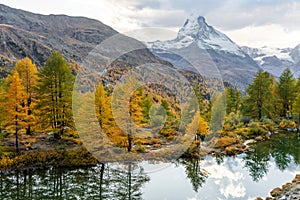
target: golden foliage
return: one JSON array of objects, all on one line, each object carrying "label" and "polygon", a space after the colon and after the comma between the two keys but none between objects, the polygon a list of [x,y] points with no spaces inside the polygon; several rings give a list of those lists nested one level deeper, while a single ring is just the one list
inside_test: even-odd
[{"label": "golden foliage", "polygon": [[6,103],[6,108],[8,116],[7,117],[7,122],[8,128],[11,130],[15,130],[16,132],[26,126],[25,120],[26,116],[26,110],[23,105],[27,96],[24,92],[24,88],[22,84],[22,80],[20,79],[19,74],[15,71],[14,73],[7,78],[8,83],[9,87],[8,89],[7,96],[8,101]]},{"label": "golden foliage", "polygon": [[219,148],[223,148],[224,149],[229,146],[234,144],[238,144],[239,143],[239,139],[237,137],[233,137],[226,136],[218,138],[217,143],[216,141],[215,147]]},{"label": "golden foliage", "polygon": [[210,134],[209,128],[209,124],[208,123],[204,118],[200,116],[198,129],[197,131],[199,135],[205,136],[209,134]]},{"label": "golden foliage", "polygon": [[286,128],[296,129],[297,127],[297,125],[294,121],[290,120],[283,120],[279,123],[279,127],[282,129],[288,129]]}]

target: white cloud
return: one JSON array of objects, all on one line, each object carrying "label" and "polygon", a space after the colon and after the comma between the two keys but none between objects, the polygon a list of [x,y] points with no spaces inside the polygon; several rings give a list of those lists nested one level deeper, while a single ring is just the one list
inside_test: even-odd
[{"label": "white cloud", "polygon": [[236,198],[244,197],[246,194],[246,190],[244,186],[240,183],[236,185],[232,182],[231,181],[229,182],[231,183],[222,185],[221,184],[220,193],[226,197],[227,200],[229,197]]},{"label": "white cloud", "polygon": [[267,46],[284,48],[282,47],[294,47],[298,44],[300,43],[300,30],[292,30],[286,29],[280,25],[272,24],[268,25],[260,26],[249,26],[241,29],[230,31],[224,31],[230,38],[234,38],[234,40],[237,44],[245,46],[258,47]]},{"label": "white cloud", "polygon": [[209,177],[213,179],[213,181],[219,188],[220,194],[222,194],[226,199],[237,198],[245,197],[246,193],[246,189],[242,182],[245,178],[243,174],[240,172],[232,170],[230,170],[231,168],[229,164],[229,166],[219,165],[218,164],[209,162],[203,161],[202,166],[203,169],[207,171],[210,175]]},{"label": "white cloud", "polygon": [[284,47],[293,47],[300,43],[299,39],[300,27],[300,1],[293,0],[279,1],[263,1],[243,0],[239,1],[231,0],[226,0],[222,1],[214,0],[209,1],[203,0],[124,0],[67,0],[63,1],[55,0],[43,0],[43,3],[39,3],[35,0],[19,1],[21,0],[1,0],[1,2],[10,6],[34,12],[45,14],[63,14],[80,16],[84,16],[97,19],[119,31],[124,32],[144,27],[158,27],[178,29],[184,22],[189,13],[195,12],[206,17],[208,23],[229,35],[233,41],[240,45],[256,46],[261,45]]},{"label": "white cloud", "polygon": [[212,178],[216,179],[216,181],[220,183],[219,181],[223,178],[227,178],[229,180],[235,181],[239,181],[243,179],[244,179],[244,175],[242,173],[238,172],[234,172],[230,171],[227,167],[220,165],[215,164],[211,165],[210,163],[204,163],[203,165],[203,169],[204,169],[210,174],[210,178]]}]

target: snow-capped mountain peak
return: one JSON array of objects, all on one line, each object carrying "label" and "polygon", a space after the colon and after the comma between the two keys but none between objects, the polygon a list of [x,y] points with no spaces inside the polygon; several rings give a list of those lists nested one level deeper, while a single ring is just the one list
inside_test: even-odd
[{"label": "snow-capped mountain peak", "polygon": [[215,32],[215,31],[212,27],[207,24],[205,18],[201,16],[194,18],[188,18],[185,22],[183,27],[179,30],[178,35],[179,39],[181,37],[189,36],[195,39],[198,39],[199,37],[207,39],[209,39],[209,34]]},{"label": "snow-capped mountain peak", "polygon": [[[259,67],[255,61],[248,55],[236,44],[224,34],[217,30],[212,26],[207,23],[204,17],[193,15],[187,19],[182,27],[179,31],[176,38],[172,40],[150,42],[146,44],[152,52],[159,57],[172,63],[174,67],[185,70],[200,73],[207,78],[211,78],[220,73],[223,79],[230,82],[236,87],[243,89],[251,82],[255,74],[255,72],[259,70]],[[218,71],[213,71],[216,67]],[[193,60],[191,63],[189,59]]]},{"label": "snow-capped mountain peak", "polygon": [[241,50],[239,46],[237,45],[224,34],[220,32],[208,24],[203,16],[190,16],[185,22],[183,26],[179,31],[177,36],[174,40],[164,41],[163,42],[159,41],[152,43],[148,43],[149,48],[165,49],[169,49],[173,48],[177,49],[186,47],[190,45],[194,42],[202,49],[207,49],[205,50],[211,49],[225,52],[243,57],[245,57],[245,53]]}]

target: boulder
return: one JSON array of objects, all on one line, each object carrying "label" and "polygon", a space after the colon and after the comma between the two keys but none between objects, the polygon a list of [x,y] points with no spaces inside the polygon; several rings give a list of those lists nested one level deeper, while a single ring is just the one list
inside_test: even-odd
[{"label": "boulder", "polygon": [[263,137],[262,136],[258,136],[254,139],[257,141],[262,141],[263,139]]},{"label": "boulder", "polygon": [[282,189],[285,190],[289,190],[291,188],[292,184],[291,183],[287,183],[283,185],[282,184]]},{"label": "boulder", "polygon": [[298,182],[300,181],[300,174],[297,174],[294,179],[297,183]]},{"label": "boulder", "polygon": [[278,187],[274,189],[270,192],[270,193],[272,197],[277,197],[281,195],[282,193],[282,189]]}]

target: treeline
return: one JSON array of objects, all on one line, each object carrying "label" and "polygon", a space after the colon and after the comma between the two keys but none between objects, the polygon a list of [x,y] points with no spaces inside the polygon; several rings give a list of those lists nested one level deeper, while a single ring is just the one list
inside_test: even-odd
[{"label": "treeline", "polygon": [[[185,138],[187,136],[180,136],[183,131],[179,129],[182,124],[188,130],[194,120],[200,120],[197,133],[187,133],[194,134],[195,138],[198,136],[207,134],[209,131],[209,125],[204,116],[197,116],[197,119],[192,116],[193,108],[197,106],[197,101],[190,105],[187,103],[180,106],[173,97],[168,98],[156,93],[147,85],[139,87],[138,80],[134,77],[130,77],[125,80],[127,81],[117,84],[113,89],[111,85],[104,85],[101,80],[95,89],[95,95],[91,92],[84,92],[79,95],[78,102],[75,103],[79,105],[76,112],[80,113],[77,121],[82,121],[81,132],[96,132],[97,126],[93,129],[89,122],[93,121],[93,115],[87,107],[95,106],[96,116],[103,134],[108,137],[110,142],[116,146],[125,149],[129,152],[145,152],[149,147],[158,149],[172,141],[177,141],[181,138]],[[202,102],[204,100],[199,95],[198,101]],[[85,141],[89,140],[88,136],[83,136]],[[210,109],[202,107],[206,113]],[[104,146],[107,144],[100,144],[97,146]],[[181,117],[182,112],[187,114]],[[93,101],[93,94],[95,97]]]},{"label": "treeline", "polygon": [[[72,136],[78,137],[74,126],[74,122],[72,112],[72,95],[75,77],[72,68],[58,51],[54,51],[45,63],[45,65],[38,70],[37,68],[28,57],[18,61],[8,77],[2,80],[0,84],[0,128],[1,138],[5,133],[14,134],[15,138],[16,151],[19,151],[18,144],[19,136],[25,134],[53,132],[55,138],[59,139],[64,133],[66,129],[73,130]],[[182,109],[193,110],[191,107],[180,107],[175,99],[161,96],[161,94],[156,94],[147,86],[136,88],[138,84],[136,78],[132,77],[125,82],[119,84],[113,87],[110,85],[104,85],[100,79],[98,84],[95,88],[95,92],[84,91],[79,95],[83,95],[84,102],[79,99],[75,103],[81,105],[81,116],[85,116],[81,120],[86,122],[87,127],[86,132],[93,131],[89,125],[91,119],[92,113],[85,114],[88,106],[95,108],[96,116],[100,127],[114,145],[126,149],[127,151],[144,152],[149,145],[155,148],[160,148],[164,144],[178,136],[180,124],[184,122],[185,128],[193,119],[189,119],[189,115],[181,116]],[[196,94],[202,110],[205,110],[206,115],[199,118],[200,124],[196,136],[203,136],[209,132],[209,127],[208,123],[209,115],[209,106],[204,106],[203,102],[207,102],[201,96],[199,87],[195,87]],[[128,102],[129,112],[122,109]],[[113,90],[117,101],[113,102],[112,97]],[[136,135],[141,133],[146,135],[142,137],[136,137]],[[135,128],[133,126],[129,119],[134,122]],[[124,97],[129,95],[128,99],[125,101]],[[121,123],[117,123],[116,119],[120,119]],[[91,103],[89,99],[94,99]]]},{"label": "treeline", "polygon": [[[147,147],[160,148],[175,138],[178,143],[182,122],[187,129],[183,134],[193,134],[195,140],[192,146],[199,147],[200,142],[204,137],[213,132],[219,131],[224,138],[215,144],[220,147],[225,147],[236,143],[240,140],[264,135],[269,131],[273,131],[275,123],[282,128],[296,128],[300,120],[300,79],[296,80],[289,69],[285,69],[278,81],[273,76],[266,72],[258,71],[253,81],[246,90],[246,95],[242,96],[238,89],[231,86],[225,89],[226,101],[226,115],[224,125],[218,128],[219,120],[222,120],[222,95],[216,96],[209,100],[203,98],[199,86],[194,86],[196,101],[185,105],[179,105],[174,98],[163,97],[151,90],[149,86],[137,87],[138,81],[133,77],[129,78],[124,82],[114,86],[104,85],[101,79],[95,88],[95,92],[84,91],[81,95],[85,101],[79,99],[74,103],[82,105],[78,111],[82,113],[83,118],[78,120],[86,121],[86,132],[92,131],[89,122],[92,113],[87,113],[87,105],[95,108],[97,120],[102,130],[109,139],[111,143],[128,151],[145,152]],[[75,77],[72,68],[58,51],[54,51],[39,71],[29,58],[19,60],[8,77],[0,81],[0,132],[3,136],[3,129],[14,134],[16,141],[16,148],[18,152],[18,138],[20,134],[31,134],[35,132],[44,132],[53,131],[55,138],[60,138],[64,133],[66,129],[72,129],[76,133],[72,111],[72,95]],[[196,117],[192,115],[195,105],[199,107],[201,113]],[[126,112],[122,108],[127,106],[130,110]],[[142,133],[145,137],[137,137],[138,133]],[[197,123],[196,131],[191,131]],[[217,100],[221,103],[211,103]],[[113,92],[116,97],[113,101]],[[181,117],[185,110],[186,115]]]},{"label": "treeline", "polygon": [[254,78],[253,82],[246,87],[246,94],[243,98],[240,93],[236,88],[229,86],[226,90],[226,98],[227,102],[225,122],[222,130],[220,133],[221,138],[217,142],[217,147],[227,148],[231,145],[241,143],[246,139],[253,139],[260,140],[267,139],[271,133],[275,132],[276,129],[289,130],[296,131],[300,123],[300,78],[296,80],[290,70],[286,68],[277,81],[275,77],[268,73],[263,71],[258,71]]},{"label": "treeline", "polygon": [[44,67],[38,71],[37,68],[28,57],[18,61],[9,76],[0,82],[0,133],[4,129],[15,134],[16,144],[16,149],[18,152],[18,136],[22,133],[30,135],[34,131],[45,131],[50,129],[54,131],[54,135],[57,139],[62,135],[66,127],[73,127],[73,122],[71,108],[71,102],[74,79],[71,68],[58,50],[53,52],[46,62]]},{"label": "treeline", "polygon": [[244,116],[246,116],[254,120],[261,120],[264,118],[275,120],[284,119],[292,119],[295,115],[300,113],[300,78],[297,80],[294,78],[292,72],[287,67],[280,76],[278,81],[272,75],[267,72],[262,71],[258,71],[253,81],[246,90],[246,95],[242,98],[239,91],[231,86],[226,89],[227,108],[226,110],[227,114],[240,112]]}]

